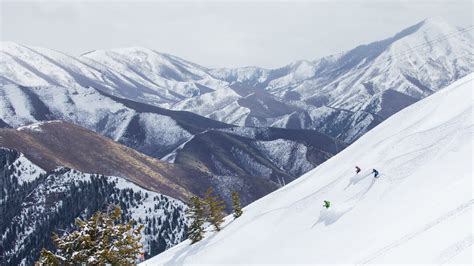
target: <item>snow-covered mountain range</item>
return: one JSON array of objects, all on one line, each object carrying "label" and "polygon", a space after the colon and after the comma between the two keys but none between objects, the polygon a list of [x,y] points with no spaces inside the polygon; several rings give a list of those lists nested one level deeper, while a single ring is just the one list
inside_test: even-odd
[{"label": "snow-covered mountain range", "polygon": [[[173,265],[196,264],[208,265],[243,264],[405,264],[458,264],[473,265],[473,249],[472,220],[474,199],[472,193],[472,158],[474,98],[472,92],[474,84],[474,74],[471,74],[394,115],[363,136],[346,149],[292,183],[244,208],[242,216],[234,220],[231,216],[227,217],[225,227],[219,232],[208,232],[204,239],[192,246],[188,240],[143,263],[142,265]],[[378,178],[373,178],[372,167],[381,172]],[[331,201],[331,206],[327,209],[323,207],[323,200]],[[354,165],[362,167],[362,172],[355,174]]]},{"label": "snow-covered mountain range", "polygon": [[450,26],[440,18],[431,18],[414,25],[387,39],[358,47],[346,52],[310,61],[298,61],[277,69],[265,69],[254,67],[231,69],[210,69],[173,56],[138,47],[93,51],[76,57],[43,48],[29,47],[13,43],[1,43],[0,79],[3,89],[8,84],[27,87],[45,87],[52,91],[59,88],[90,87],[112,95],[169,109],[188,111],[230,124],[242,126],[272,126],[276,127],[314,129],[347,142],[355,140],[368,130],[396,112],[473,71],[474,67],[472,28],[458,28]]},{"label": "snow-covered mountain range", "polygon": [[45,170],[50,171],[58,167],[68,167],[84,172],[108,175],[121,176],[145,188],[185,201],[192,195],[203,195],[210,186],[230,203],[230,191],[239,191],[243,204],[248,204],[289,182],[323,162],[346,146],[331,138],[313,131],[270,128],[224,128],[210,129],[192,136],[187,142],[179,146],[165,159],[172,160],[173,164],[152,158],[84,128],[66,122],[54,120],[53,121],[39,122],[14,129],[0,129],[0,146],[16,150],[22,153]]},{"label": "snow-covered mountain range", "polygon": [[294,62],[281,68],[269,70],[254,67],[235,69],[215,69],[210,71],[214,76],[229,82],[231,88],[240,95],[231,104],[227,103],[229,96],[223,97],[222,103],[225,108],[210,109],[200,106],[200,98],[206,98],[206,94],[173,106],[178,109],[192,111],[218,120],[241,125],[259,126],[263,125],[292,128],[311,128],[349,142],[355,140],[369,129],[396,112],[473,71],[474,67],[472,28],[453,28],[440,18],[431,18],[412,26],[384,40],[360,46],[346,52],[310,61],[305,60]]},{"label": "snow-covered mountain range", "polygon": [[147,256],[157,254],[180,242],[186,237],[187,221],[185,214],[187,207],[183,202],[167,196],[140,187],[120,177],[83,173],[74,169],[60,168],[48,172],[27,159],[24,155],[13,150],[0,148],[0,172],[2,189],[0,193],[1,210],[0,229],[0,244],[1,250],[0,265],[32,265],[38,258],[41,248],[53,249],[51,237],[52,231],[61,234],[66,230],[72,230],[75,218],[87,218],[97,211],[102,211],[111,205],[119,205],[123,211],[122,221],[133,219],[146,227],[142,232],[142,240]]},{"label": "snow-covered mountain range", "polygon": [[[9,135],[3,143],[8,143],[7,139],[19,138],[10,148],[16,148],[26,140],[36,139],[38,146],[44,145],[50,149],[53,142],[56,148],[78,145],[74,152],[77,162],[87,160],[87,152],[77,153],[82,148],[92,148],[98,152],[108,153],[108,146],[79,146],[100,138],[80,127],[84,127],[150,156],[178,164],[175,168],[183,168],[178,172],[168,173],[167,178],[193,178],[195,184],[189,186],[200,188],[192,193],[204,192],[209,185],[208,178],[196,178],[200,176],[221,178],[211,179],[215,187],[227,191],[238,183],[245,205],[291,181],[303,173],[316,166],[345,147],[343,143],[315,131],[271,128],[245,128],[232,126],[191,113],[180,111],[172,111],[158,107],[111,96],[91,88],[77,87],[26,87],[14,85],[4,85],[0,91],[0,106],[3,121],[11,126],[27,129],[35,126],[44,127],[44,135],[34,131],[23,131],[23,135],[13,130],[0,130],[0,133]],[[81,126],[75,128],[66,124],[40,122],[45,120],[61,120]],[[176,194],[174,190],[158,190],[159,192],[182,199],[183,192]],[[105,174],[115,174],[86,166],[80,169],[85,172],[93,171]],[[284,151],[287,155],[276,160],[273,154]],[[271,145],[271,143],[279,138],[287,145]],[[145,181],[145,187],[151,188],[157,185]],[[55,166],[64,166],[64,160],[59,160]],[[299,166],[288,167],[297,160]],[[68,160],[69,166],[73,167],[75,162]],[[134,174],[132,170],[121,175]],[[61,156],[72,155],[63,152]],[[20,137],[28,133],[29,137]],[[105,162],[102,166],[107,166],[109,162]],[[54,142],[49,137],[55,136]],[[39,150],[39,154],[45,151]]]},{"label": "snow-covered mountain range", "polygon": [[[265,263],[270,251],[275,262],[295,263],[289,258],[300,258],[301,262],[385,262],[405,252],[425,239],[435,239],[446,225],[463,225],[472,205],[472,197],[466,199],[466,181],[465,146],[473,141],[465,136],[472,127],[463,108],[471,108],[465,102],[468,97],[466,86],[471,86],[474,64],[472,27],[455,28],[439,18],[425,20],[381,41],[359,46],[348,51],[314,60],[301,60],[276,69],[254,67],[210,69],[174,56],[139,47],[92,51],[77,57],[40,47],[31,47],[9,42],[0,42],[0,146],[1,162],[0,198],[2,243],[0,249],[13,264],[23,261],[30,265],[43,245],[51,245],[48,239],[53,228],[68,229],[75,217],[89,215],[108,202],[122,203],[128,218],[145,219],[147,253],[155,254],[184,239],[185,222],[183,201],[192,194],[201,195],[210,186],[229,204],[231,191],[239,191],[244,206],[292,181],[292,185],[250,206],[240,220],[232,222],[224,231],[191,248],[183,245],[151,262],[178,264],[185,262],[220,263],[232,262]],[[435,251],[412,257],[426,263],[428,257],[434,261],[456,261],[458,250],[464,259],[466,245],[472,246],[472,236],[460,239],[461,229],[443,246],[429,246]],[[360,249],[309,256],[309,249],[322,250],[346,243],[353,238]],[[354,145],[300,180],[293,180],[330,158],[355,140]],[[369,177],[368,167],[377,167],[383,175],[374,183]],[[384,235],[373,221],[399,229]],[[399,224],[406,213],[415,220],[412,228]],[[323,198],[333,201],[332,209],[321,211],[320,202]],[[357,177],[349,173],[356,163],[365,171]],[[435,209],[427,200],[435,193],[440,195]],[[415,199],[425,209],[406,210]],[[434,93],[431,97],[390,118],[395,113]],[[79,202],[72,214],[60,212],[71,206],[72,202]],[[357,139],[386,119],[390,119],[365,137]],[[393,213],[385,211],[384,204],[397,207]],[[255,236],[255,249],[246,244]],[[128,195],[132,192],[140,196],[136,202]],[[450,200],[450,189],[460,192]],[[446,102],[457,102],[451,110],[446,106]],[[436,171],[430,172],[424,165],[432,165]],[[453,173],[444,179],[440,172]],[[26,213],[25,223],[17,223]],[[398,209],[398,194],[403,198]],[[327,246],[323,242],[333,238]]]}]

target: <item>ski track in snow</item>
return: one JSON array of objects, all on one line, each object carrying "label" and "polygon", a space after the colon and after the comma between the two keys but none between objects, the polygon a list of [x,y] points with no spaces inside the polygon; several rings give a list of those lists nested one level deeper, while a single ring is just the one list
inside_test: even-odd
[{"label": "ski track in snow", "polygon": [[[416,237],[421,234],[422,234],[431,229],[435,226],[441,223],[446,221],[454,216],[459,215],[466,211],[468,211],[473,204],[474,200],[469,201],[464,203],[460,205],[456,208],[428,223],[420,229],[408,234],[386,246],[365,258],[360,261],[357,265],[362,265],[367,264],[379,257],[383,255],[393,249]],[[472,238],[470,243],[472,246]]]},{"label": "ski track in snow", "polygon": [[440,263],[442,265],[447,263],[456,256],[467,249],[472,247],[473,245],[474,239],[474,235],[470,233],[470,235],[464,238],[451,246],[441,253],[439,257],[438,257],[436,261]]}]

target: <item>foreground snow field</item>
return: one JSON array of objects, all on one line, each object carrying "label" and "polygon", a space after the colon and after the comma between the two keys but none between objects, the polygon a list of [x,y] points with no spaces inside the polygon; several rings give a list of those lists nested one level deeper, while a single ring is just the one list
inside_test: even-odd
[{"label": "foreground snow field", "polygon": [[[473,84],[474,74],[470,74],[446,88],[392,116],[339,154],[285,187],[257,201],[245,208],[243,216],[234,221],[229,216],[224,229],[218,233],[211,233],[202,241],[190,246],[189,240],[143,263],[143,265],[216,264],[240,264],[353,263],[357,264],[376,263],[472,263],[472,208],[474,200],[472,194]],[[370,175],[372,168],[376,168],[382,174],[377,180]],[[329,209],[323,208],[323,200],[329,200],[332,204]],[[363,171],[355,176],[354,169],[357,164]]]}]

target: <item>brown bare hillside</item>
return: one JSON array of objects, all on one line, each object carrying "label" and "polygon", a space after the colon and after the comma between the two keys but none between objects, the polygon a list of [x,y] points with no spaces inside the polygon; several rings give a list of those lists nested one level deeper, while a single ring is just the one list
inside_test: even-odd
[{"label": "brown bare hillside", "polygon": [[[165,194],[185,201],[193,192],[198,193],[208,185],[208,177],[202,172],[163,162],[143,154],[100,135],[94,132],[75,125],[60,121],[52,121],[35,125],[14,129],[0,128],[0,146],[16,150],[25,154],[26,157],[44,169],[49,171],[61,166],[69,167],[84,172],[125,177],[131,181],[145,188]],[[194,180],[199,178],[199,182],[190,182]],[[195,183],[202,184],[196,187]]]}]

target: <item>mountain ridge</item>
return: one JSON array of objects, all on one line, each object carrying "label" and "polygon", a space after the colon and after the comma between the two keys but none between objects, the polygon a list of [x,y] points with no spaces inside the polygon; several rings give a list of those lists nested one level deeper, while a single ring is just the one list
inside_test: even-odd
[{"label": "mountain ridge", "polygon": [[[177,183],[175,177],[188,175],[192,171],[184,171],[175,166],[144,155],[132,149],[78,126],[61,121],[49,121],[13,129],[0,129],[0,146],[16,150],[25,154],[27,158],[48,172],[60,167],[67,167],[88,173],[94,173],[111,176],[121,176],[142,187],[185,201],[194,193]],[[194,173],[196,177],[203,173]]]},{"label": "mountain ridge", "polygon": [[[378,115],[382,104],[395,110],[384,114],[389,115],[411,104],[412,99],[400,105],[400,97],[391,98],[391,94],[381,97],[386,90],[392,90],[418,100],[473,71],[474,63],[472,36],[468,33],[473,27],[461,29],[452,27],[439,17],[422,21],[384,40],[358,46],[351,50],[313,60],[299,60],[277,69],[266,69],[254,67],[210,69],[172,55],[163,54],[150,49],[137,47],[106,50],[96,50],[79,57],[70,57],[40,48],[38,54],[34,56],[29,52],[6,47],[2,48],[3,52],[13,50],[29,69],[22,67],[13,60],[0,74],[3,84],[14,83],[26,86],[39,86],[52,85],[69,86],[73,84],[94,87],[109,94],[170,109],[188,111],[227,123],[242,126],[295,128],[293,123],[286,122],[289,116],[303,129],[321,130],[318,125],[327,124],[329,128],[320,131],[349,143],[356,139],[380,122],[373,116]],[[269,117],[259,115],[265,112],[267,104],[273,101],[287,107],[287,111]],[[357,111],[364,111],[367,122],[354,132],[349,129],[361,115]],[[66,71],[54,67],[47,59],[41,57],[41,51],[47,58],[56,59]],[[241,104],[245,97],[253,99],[251,105]],[[14,66],[18,75],[13,75],[7,70]],[[344,130],[338,130],[338,123],[345,123]],[[38,72],[37,63],[43,64],[42,71]],[[260,95],[249,95],[249,91],[263,93]],[[4,56],[2,61],[10,60],[9,56]],[[44,81],[41,76],[47,77],[51,82]],[[338,115],[336,120],[331,118]]]},{"label": "mountain ridge", "polygon": [[[134,102],[122,102],[132,109],[131,114],[123,116],[125,125],[105,123],[115,113],[125,114],[131,111],[113,107],[119,102],[105,103],[113,111],[102,113],[87,113],[82,109],[68,108],[64,110],[74,110],[76,115],[86,117],[88,122],[95,122],[85,128],[80,127],[82,119],[77,119],[70,121],[44,121],[13,129],[0,129],[0,146],[16,149],[24,153],[34,162],[38,163],[45,169],[52,170],[58,166],[65,166],[85,172],[127,177],[141,186],[186,201],[192,194],[203,195],[207,188],[212,187],[224,198],[231,189],[240,191],[244,205],[274,190],[327,159],[340,150],[345,149],[345,144],[322,134],[312,131],[271,128],[241,128],[228,125],[189,113],[168,110],[157,107]],[[285,159],[275,161],[269,155],[285,148],[287,152]],[[272,146],[266,150],[255,145],[270,145],[278,138],[285,142],[283,146]],[[300,158],[302,168],[289,168],[285,166],[295,158]],[[96,94],[88,94],[94,97],[85,101],[91,107],[95,100],[104,106],[103,100],[112,98],[95,98]],[[240,183],[239,188],[233,188],[227,179]],[[121,132],[119,138],[109,132],[113,128]],[[42,102],[55,109],[54,101]],[[198,150],[214,147],[207,153],[203,153]],[[223,152],[227,149],[237,151],[237,153]],[[258,164],[248,164],[249,161],[258,160]],[[47,119],[59,119],[63,118],[54,116]],[[258,170],[263,167],[268,170],[262,172]],[[52,108],[50,114],[58,112]],[[218,142],[211,136],[218,136]],[[230,198],[225,202],[230,206]],[[42,99],[45,94],[38,94]],[[190,145],[197,148],[189,149]]]}]

